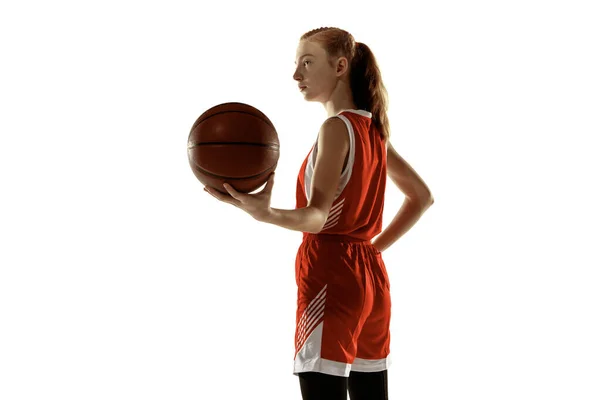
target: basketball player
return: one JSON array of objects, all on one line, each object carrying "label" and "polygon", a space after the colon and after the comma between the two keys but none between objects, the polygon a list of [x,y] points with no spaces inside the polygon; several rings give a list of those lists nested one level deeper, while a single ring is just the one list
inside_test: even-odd
[{"label": "basketball player", "polygon": [[[318,28],[301,36],[296,56],[296,68],[293,75],[305,100],[323,103],[328,116],[321,127],[316,140],[300,169],[297,182],[296,210],[271,209],[270,202],[274,179],[273,173],[263,190],[254,195],[239,193],[226,184],[227,195],[205,187],[216,198],[241,208],[259,221],[303,232],[303,239],[296,256],[295,271],[298,294],[293,374],[299,377],[303,400],[346,400],[348,392],[351,400],[388,400],[387,370],[390,365],[390,319],[391,313],[390,284],[381,253],[407,232],[433,203],[433,198],[428,188],[419,176],[389,143],[389,123],[386,115],[387,95],[375,57],[366,44],[356,42],[351,34],[338,28]],[[386,173],[405,195],[405,201],[388,227],[382,233],[382,219]]]}]

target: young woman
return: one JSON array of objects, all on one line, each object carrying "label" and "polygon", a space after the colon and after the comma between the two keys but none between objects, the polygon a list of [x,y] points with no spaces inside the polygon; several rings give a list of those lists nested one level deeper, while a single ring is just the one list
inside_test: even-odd
[{"label": "young woman", "polygon": [[[321,127],[316,140],[300,169],[297,182],[296,207],[293,211],[269,207],[274,179],[272,174],[264,189],[254,195],[238,193],[230,185],[224,184],[229,196],[208,188],[204,189],[218,199],[239,207],[259,221],[303,232],[303,239],[296,256],[296,280],[298,287],[297,322],[295,340],[294,374],[299,377],[303,400],[345,400],[348,392],[351,400],[370,400],[387,399],[387,370],[390,365],[390,326],[391,306],[389,280],[381,253],[408,231],[434,201],[429,189],[419,176],[394,149],[389,141],[389,123],[386,115],[387,95],[375,57],[365,44],[356,42],[351,34],[339,28],[321,28],[307,32],[300,38],[293,77],[306,100],[323,103],[328,116]],[[405,195],[405,201],[388,227],[382,233],[382,219],[387,174]]]}]

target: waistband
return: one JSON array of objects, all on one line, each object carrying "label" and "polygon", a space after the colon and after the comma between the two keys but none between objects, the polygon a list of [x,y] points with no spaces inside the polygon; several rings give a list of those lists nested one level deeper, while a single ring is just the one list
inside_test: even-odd
[{"label": "waistband", "polygon": [[315,234],[309,233],[304,237],[308,240],[325,241],[342,242],[369,243],[372,241],[368,240],[360,239],[345,235],[337,234]]}]

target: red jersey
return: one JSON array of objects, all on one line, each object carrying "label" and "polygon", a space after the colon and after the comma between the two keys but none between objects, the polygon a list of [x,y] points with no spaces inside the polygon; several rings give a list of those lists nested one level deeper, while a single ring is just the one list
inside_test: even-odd
[{"label": "red jersey", "polygon": [[[370,240],[382,231],[382,222],[387,169],[386,158],[387,150],[385,140],[372,122],[372,114],[364,110],[343,110],[334,117],[342,119],[345,123],[348,130],[350,142],[347,164],[340,177],[337,190],[327,220],[320,233],[345,235],[364,240]],[[309,153],[303,162],[298,175],[296,195],[296,208],[303,208],[308,205],[317,150],[316,140]],[[304,239],[308,234],[304,231],[303,235]]]}]

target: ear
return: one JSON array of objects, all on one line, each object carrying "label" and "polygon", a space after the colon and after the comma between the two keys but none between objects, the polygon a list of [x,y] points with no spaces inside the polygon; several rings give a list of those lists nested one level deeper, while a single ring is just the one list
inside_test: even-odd
[{"label": "ear", "polygon": [[345,57],[339,57],[337,61],[336,68],[336,72],[337,76],[340,76],[344,74],[348,69],[348,59]]}]

